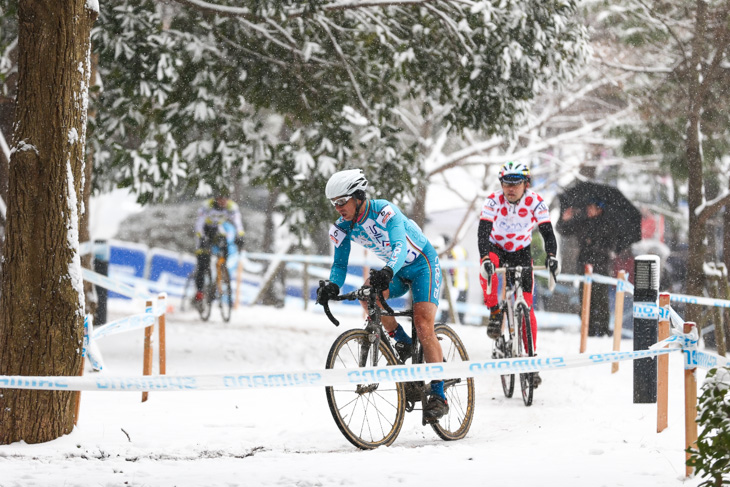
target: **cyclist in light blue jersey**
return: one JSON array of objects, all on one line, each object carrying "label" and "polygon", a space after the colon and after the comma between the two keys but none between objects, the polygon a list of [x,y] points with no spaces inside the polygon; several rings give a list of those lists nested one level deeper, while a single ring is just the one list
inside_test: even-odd
[{"label": "cyclist in light blue jersey", "polygon": [[[399,297],[411,289],[413,300],[414,322],[423,347],[425,361],[429,363],[444,362],[443,354],[434,330],[441,280],[441,269],[436,251],[416,223],[405,216],[397,206],[386,200],[367,199],[365,193],[369,183],[360,169],[336,172],[328,181],[325,192],[340,216],[330,230],[330,238],[335,247],[334,260],[329,281],[324,281],[317,292],[317,302],[322,303],[338,295],[345,280],[352,241],[359,244],[379,257],[385,264],[381,270],[372,270],[366,283],[378,290],[384,290],[384,297]],[[431,381],[431,393],[425,407],[426,419],[436,421],[448,412],[448,405],[443,388],[443,381]],[[393,318],[384,316],[382,320],[384,328],[396,341],[396,350],[403,361],[412,356],[412,341],[405,330]]]}]

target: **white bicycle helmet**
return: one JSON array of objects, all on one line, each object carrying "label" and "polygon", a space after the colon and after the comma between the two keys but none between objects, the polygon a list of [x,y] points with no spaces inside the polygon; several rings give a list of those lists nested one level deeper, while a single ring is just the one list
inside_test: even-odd
[{"label": "white bicycle helmet", "polygon": [[356,191],[360,190],[364,192],[368,186],[368,182],[361,169],[353,169],[351,170],[346,170],[335,173],[331,176],[326,185],[325,193],[327,198],[330,199],[340,196],[348,196],[353,195]]},{"label": "white bicycle helmet", "polygon": [[523,181],[530,182],[531,178],[530,170],[525,164],[513,162],[509,162],[502,166],[499,175],[499,181],[513,182],[517,183]]}]

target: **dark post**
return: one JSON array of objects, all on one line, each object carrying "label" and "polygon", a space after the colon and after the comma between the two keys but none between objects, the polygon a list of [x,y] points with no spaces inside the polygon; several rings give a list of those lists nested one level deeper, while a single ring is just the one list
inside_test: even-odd
[{"label": "dark post", "polygon": [[[95,240],[93,248],[94,261],[93,268],[94,272],[107,276],[109,264],[109,249],[106,240]],[[94,318],[94,325],[99,326],[105,324],[107,320],[107,289],[100,286],[95,286],[97,298],[97,306]]]},{"label": "dark post", "polygon": [[[657,306],[659,285],[659,257],[654,255],[643,255],[635,257],[634,280],[634,350],[646,350],[657,342],[658,330],[658,310]],[[657,362],[656,357],[650,357],[634,360],[634,387],[633,403],[657,403]]]}]

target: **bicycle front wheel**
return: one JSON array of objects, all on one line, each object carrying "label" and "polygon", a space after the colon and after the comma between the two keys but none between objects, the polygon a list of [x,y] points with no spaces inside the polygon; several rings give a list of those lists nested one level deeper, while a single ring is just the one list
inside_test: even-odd
[{"label": "bicycle front wheel", "polygon": [[180,306],[180,311],[185,312],[188,305],[193,299],[195,294],[195,275],[196,271],[194,269],[188,276],[185,283],[182,293],[181,301]]},{"label": "bicycle front wheel", "polygon": [[222,317],[225,323],[231,319],[232,301],[232,296],[230,276],[227,268],[225,265],[221,265],[219,269],[218,290],[219,304]]},{"label": "bicycle front wheel", "polygon": [[[336,424],[347,440],[357,447],[365,450],[390,445],[397,437],[402,427],[406,408],[405,391],[403,383],[385,384],[372,383],[325,387],[329,407]],[[375,347],[369,340],[370,334],[365,330],[349,330],[338,337],[332,346],[328,355],[326,365],[327,369],[345,369],[374,366],[397,365],[396,358],[387,346],[381,341],[377,351],[377,361],[373,362]]]},{"label": "bicycle front wheel", "polygon": [[212,281],[210,271],[205,274],[203,290],[206,290],[204,297],[201,301],[196,301],[196,305],[200,316],[203,321],[207,321],[211,315],[212,302],[215,296],[215,285]]},{"label": "bicycle front wheel", "polygon": [[[493,359],[508,359],[512,357],[511,341],[505,341],[505,335],[502,335],[496,339],[494,343],[494,348],[492,356]],[[505,397],[510,398],[513,396],[515,383],[515,375],[513,374],[500,375],[503,390]]]},{"label": "bicycle front wheel", "polygon": [[[519,357],[533,357],[534,355],[532,330],[529,309],[523,304],[519,304],[515,311],[515,320],[518,325],[518,331],[513,339],[518,342]],[[523,399],[525,406],[529,406],[532,404],[534,388],[534,372],[520,373],[520,381]]]},{"label": "bicycle front wheel", "polygon": [[[437,435],[444,440],[456,440],[464,438],[468,432],[473,419],[475,402],[474,383],[473,378],[458,378],[456,379],[445,379],[444,384],[444,389],[449,406],[449,412],[436,423],[430,424]],[[445,362],[469,361],[469,358],[463,343],[454,330],[445,324],[436,324],[435,333],[441,345]]]}]

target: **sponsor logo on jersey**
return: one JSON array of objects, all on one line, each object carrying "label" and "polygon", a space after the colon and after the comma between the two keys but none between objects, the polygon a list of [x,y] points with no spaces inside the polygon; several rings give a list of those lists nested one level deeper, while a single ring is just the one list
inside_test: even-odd
[{"label": "sponsor logo on jersey", "polygon": [[396,214],[390,205],[386,205],[379,213],[377,220],[378,223],[383,226],[386,226],[388,221]]}]

